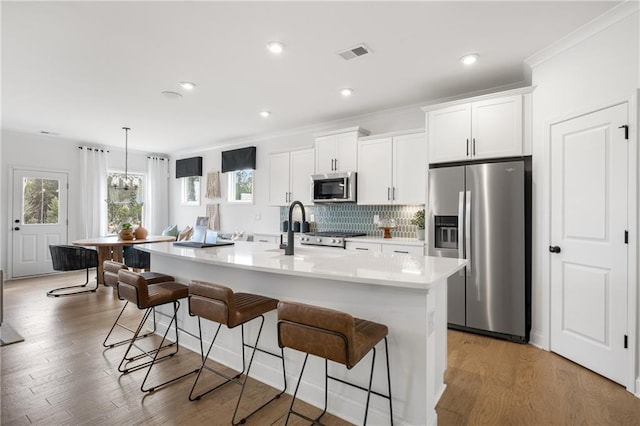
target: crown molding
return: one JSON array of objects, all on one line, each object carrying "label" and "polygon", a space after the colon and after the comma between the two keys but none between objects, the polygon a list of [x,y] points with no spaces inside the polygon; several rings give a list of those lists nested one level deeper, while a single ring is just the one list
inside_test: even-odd
[{"label": "crown molding", "polygon": [[640,2],[637,0],[627,0],[587,23],[545,48],[535,53],[524,60],[524,63],[528,65],[532,69],[540,65],[589,38],[599,33],[640,10]]}]

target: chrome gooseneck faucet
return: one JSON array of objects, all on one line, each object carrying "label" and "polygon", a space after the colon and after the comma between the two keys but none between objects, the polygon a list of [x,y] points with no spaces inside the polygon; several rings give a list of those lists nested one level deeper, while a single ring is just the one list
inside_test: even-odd
[{"label": "chrome gooseneck faucet", "polygon": [[289,208],[288,223],[287,240],[287,244],[285,247],[285,255],[294,255],[294,241],[293,222],[292,217],[294,208],[297,204],[300,208],[302,213],[302,223],[306,222],[306,212],[304,207],[301,202],[296,200],[292,202]]}]

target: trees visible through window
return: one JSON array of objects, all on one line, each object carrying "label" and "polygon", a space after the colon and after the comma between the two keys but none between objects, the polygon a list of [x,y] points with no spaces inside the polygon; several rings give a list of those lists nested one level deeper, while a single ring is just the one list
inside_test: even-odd
[{"label": "trees visible through window", "polygon": [[232,203],[253,203],[253,193],[254,171],[250,169],[248,170],[240,170],[229,173],[228,201]]},{"label": "trees visible through window", "polygon": [[[107,210],[108,234],[114,234],[118,232],[123,223],[130,223],[134,225],[139,225],[142,220],[143,210],[144,190],[143,186],[144,180],[144,174],[127,173],[128,185],[124,184],[125,174],[118,172],[109,172],[107,179]],[[128,188],[124,190],[125,185]]]},{"label": "trees visible through window", "polygon": [[22,224],[56,224],[60,221],[58,219],[59,199],[59,181],[52,179],[28,178],[23,178],[23,213]]},{"label": "trees visible through window", "polygon": [[200,205],[200,176],[191,176],[182,178],[182,204],[189,205]]}]

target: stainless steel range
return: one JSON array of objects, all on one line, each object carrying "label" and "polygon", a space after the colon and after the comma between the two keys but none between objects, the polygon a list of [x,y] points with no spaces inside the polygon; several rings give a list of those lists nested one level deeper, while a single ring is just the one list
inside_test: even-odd
[{"label": "stainless steel range", "polygon": [[301,244],[306,245],[326,246],[329,247],[345,248],[345,239],[355,237],[367,235],[365,233],[351,232],[327,231],[321,232],[305,233],[300,238]]}]

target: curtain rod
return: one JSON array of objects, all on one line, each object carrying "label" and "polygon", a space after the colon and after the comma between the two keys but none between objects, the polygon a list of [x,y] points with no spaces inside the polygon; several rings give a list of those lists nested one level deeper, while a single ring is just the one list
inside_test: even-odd
[{"label": "curtain rod", "polygon": [[157,159],[163,161],[167,160],[168,162],[168,158],[153,156],[147,156],[148,159]]},{"label": "curtain rod", "polygon": [[94,151],[105,152],[109,153],[109,151],[104,149],[88,147],[79,146],[78,148],[82,150],[82,149],[86,149],[90,151]]}]

